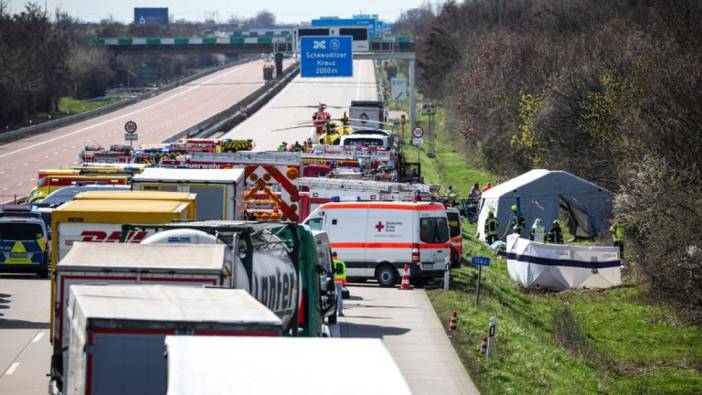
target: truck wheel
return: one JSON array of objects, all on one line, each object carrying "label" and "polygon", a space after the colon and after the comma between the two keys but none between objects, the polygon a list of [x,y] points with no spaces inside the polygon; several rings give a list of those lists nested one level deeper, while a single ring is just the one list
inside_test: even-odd
[{"label": "truck wheel", "polygon": [[337,312],[335,308],[334,314],[327,317],[328,320],[328,324],[331,325],[337,324]]},{"label": "truck wheel", "polygon": [[384,264],[377,270],[376,274],[376,278],[380,286],[387,287],[391,287],[395,285],[397,281],[397,271],[392,265],[388,264]]}]

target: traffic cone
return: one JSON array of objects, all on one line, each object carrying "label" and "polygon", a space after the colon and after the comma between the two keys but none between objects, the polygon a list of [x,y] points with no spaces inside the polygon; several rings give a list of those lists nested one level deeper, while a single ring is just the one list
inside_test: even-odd
[{"label": "traffic cone", "polygon": [[402,280],[401,285],[401,289],[405,289],[407,290],[411,289],[410,284],[410,274],[409,265],[405,263],[403,270]]},{"label": "traffic cone", "polygon": [[482,340],[480,352],[482,354],[486,354],[487,350],[488,342],[487,336],[484,336]]},{"label": "traffic cone", "polygon": [[453,310],[452,317],[449,326],[449,332],[454,335],[457,329],[457,311],[455,310]]}]

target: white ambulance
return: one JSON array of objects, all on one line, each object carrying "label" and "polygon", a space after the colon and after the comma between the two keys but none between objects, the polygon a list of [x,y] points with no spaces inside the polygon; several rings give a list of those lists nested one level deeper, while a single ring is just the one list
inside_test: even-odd
[{"label": "white ambulance", "polygon": [[400,281],[404,264],[409,264],[411,277],[416,280],[442,276],[450,259],[451,245],[446,209],[442,204],[426,202],[341,202],[324,204],[311,213],[305,222],[310,228],[327,232],[330,242],[330,246],[347,265],[348,278],[376,278],[381,286],[392,286]]}]

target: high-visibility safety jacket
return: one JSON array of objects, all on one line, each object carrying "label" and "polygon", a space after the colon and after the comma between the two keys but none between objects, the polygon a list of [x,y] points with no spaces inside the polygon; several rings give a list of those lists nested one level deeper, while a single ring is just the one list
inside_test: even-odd
[{"label": "high-visibility safety jacket", "polygon": [[[334,259],[333,261],[335,272],[335,281],[341,283],[342,285],[346,285],[347,283],[347,274],[346,265],[345,261],[338,259]],[[342,269],[340,274],[337,269],[340,265]]]},{"label": "high-visibility safety jacket", "polygon": [[22,241],[14,240],[4,240],[0,241],[0,264],[41,264],[44,262],[46,253],[47,240],[43,238],[35,240],[26,240]]},{"label": "high-visibility safety jacket", "polygon": [[485,222],[485,232],[486,236],[496,236],[498,231],[498,222],[496,218],[492,217],[488,217]]},{"label": "high-visibility safety jacket", "polygon": [[620,224],[616,223],[614,223],[610,228],[610,233],[612,237],[613,241],[618,242],[623,241],[624,237],[624,232],[623,228]]}]

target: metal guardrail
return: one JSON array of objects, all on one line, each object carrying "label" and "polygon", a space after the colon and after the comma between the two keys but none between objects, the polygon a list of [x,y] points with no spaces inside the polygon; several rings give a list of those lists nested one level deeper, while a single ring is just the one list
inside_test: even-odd
[{"label": "metal guardrail", "polygon": [[[285,69],[285,74],[283,78],[261,87],[227,109],[169,138],[164,142],[172,142],[184,137],[196,137],[203,138],[210,137],[219,132],[230,130],[253,114],[269,101],[289,83],[299,72],[299,64],[294,64]],[[245,113],[240,110],[245,107]]]}]

